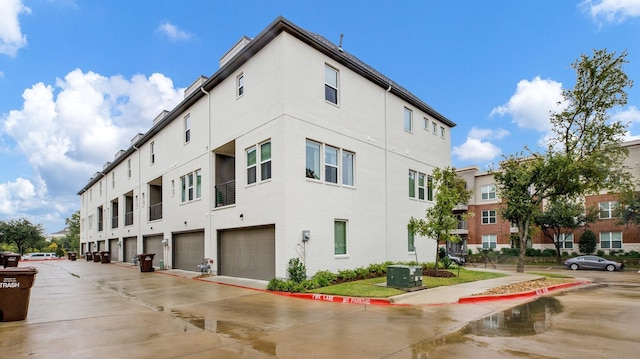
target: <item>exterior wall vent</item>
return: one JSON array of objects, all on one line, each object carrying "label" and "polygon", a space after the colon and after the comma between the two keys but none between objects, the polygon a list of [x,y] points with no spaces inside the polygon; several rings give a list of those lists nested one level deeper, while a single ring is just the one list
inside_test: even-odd
[{"label": "exterior wall vent", "polygon": [[166,117],[169,113],[169,111],[165,110],[162,111],[162,112],[155,117],[153,121],[153,125],[157,124],[160,121]]},{"label": "exterior wall vent", "polygon": [[186,98],[192,93],[201,87],[201,86],[208,78],[204,76],[200,76],[188,87],[184,90],[184,98]]},{"label": "exterior wall vent", "polygon": [[222,56],[219,62],[219,67],[221,68],[222,67],[240,52],[245,46],[251,42],[251,39],[246,36],[243,36],[235,45]]},{"label": "exterior wall vent", "polygon": [[113,162],[106,162],[103,166],[103,170],[107,169],[112,163]]},{"label": "exterior wall vent", "polygon": [[143,135],[142,133],[139,133],[131,139],[131,144],[132,146],[135,145],[136,141],[137,143],[138,141]]},{"label": "exterior wall vent", "polygon": [[120,150],[114,155],[114,159],[117,159],[125,153],[125,150],[122,149]]}]

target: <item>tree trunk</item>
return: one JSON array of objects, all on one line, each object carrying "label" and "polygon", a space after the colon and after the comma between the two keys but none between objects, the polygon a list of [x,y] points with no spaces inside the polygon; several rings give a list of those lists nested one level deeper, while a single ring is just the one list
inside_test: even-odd
[{"label": "tree trunk", "polygon": [[436,274],[438,272],[438,268],[439,254],[439,240],[436,240],[436,251],[434,269]]}]

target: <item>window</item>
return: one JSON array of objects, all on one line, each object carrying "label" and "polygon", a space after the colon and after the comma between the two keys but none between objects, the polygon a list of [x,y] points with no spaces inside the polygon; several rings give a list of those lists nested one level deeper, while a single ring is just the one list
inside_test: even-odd
[{"label": "window", "polygon": [[[259,176],[261,181],[263,181],[271,178],[272,174],[271,167],[271,142],[267,141],[255,146],[250,147],[246,150],[247,162],[247,184],[252,184],[257,182]],[[260,163],[260,174],[258,177],[258,168],[257,163]],[[260,149],[258,153],[258,148]]]},{"label": "window", "polygon": [[321,144],[306,140],[306,178],[320,179],[320,150]]},{"label": "window", "polygon": [[343,220],[334,220],[334,255],[347,255],[347,222]]},{"label": "window", "polygon": [[112,179],[112,188],[115,188],[115,172],[113,172],[111,173],[112,177],[111,175]]},{"label": "window", "polygon": [[131,159],[128,159],[127,162],[127,170],[128,178],[131,178],[132,174],[132,172]]},{"label": "window", "polygon": [[440,136],[443,138],[445,138],[445,129],[442,125],[440,128]]},{"label": "window", "polygon": [[416,194],[415,195],[415,190],[416,172],[411,170],[409,170],[409,197],[411,198],[415,198]]},{"label": "window", "polygon": [[189,173],[186,175],[181,177],[181,199],[182,203],[192,201],[201,198],[202,194],[201,189],[202,182],[201,177],[201,170],[196,170],[196,171]]},{"label": "window", "polygon": [[325,100],[333,104],[338,104],[338,71],[335,69],[325,64]]},{"label": "window", "polygon": [[174,197],[175,195],[175,180],[171,180],[171,196]]},{"label": "window", "polygon": [[151,141],[150,146],[150,163],[153,164],[155,163],[155,142],[153,141]]},{"label": "window", "polygon": [[247,162],[247,184],[254,184],[257,180],[257,165],[256,167],[257,159],[257,155],[256,146],[253,146],[246,150]]},{"label": "window", "polygon": [[261,180],[266,180],[271,178],[271,142],[265,142],[260,145],[261,152],[260,150],[261,172]]},{"label": "window", "polygon": [[408,251],[411,252],[415,252],[415,235],[411,229],[408,229]]},{"label": "window", "polygon": [[338,183],[338,149],[325,145],[325,182]]},{"label": "window", "polygon": [[570,249],[574,249],[573,233],[572,233],[567,234],[563,233],[559,235],[558,240],[559,245],[560,243],[560,248]]},{"label": "window", "polygon": [[237,77],[237,96],[240,97],[244,94],[244,76],[245,75],[241,74]]},{"label": "window", "polygon": [[600,235],[600,247],[603,249],[622,249],[622,232],[601,232]]},{"label": "window", "polygon": [[433,188],[434,190],[433,182],[433,178],[430,176],[428,176],[427,179],[427,200],[432,201],[433,201]]},{"label": "window", "polygon": [[437,128],[438,126],[436,122],[432,122],[432,132],[435,136],[437,133]]},{"label": "window", "polygon": [[184,143],[189,143],[190,141],[190,115],[188,115],[184,117]]},{"label": "window", "polygon": [[100,181],[99,184],[99,195],[102,196],[102,181]]},{"label": "window", "polygon": [[427,118],[423,118],[424,124],[424,129],[428,131],[429,129],[429,120]]},{"label": "window", "polygon": [[342,152],[342,184],[349,186],[354,186],[354,163],[355,153],[344,150]]},{"label": "window", "polygon": [[496,188],[495,184],[492,184],[490,185],[481,186],[481,196],[482,200],[496,199]]},{"label": "window", "polygon": [[495,235],[482,235],[482,248],[485,249],[495,249],[497,245],[497,236]]},{"label": "window", "polygon": [[620,217],[620,212],[618,208],[618,202],[600,202],[599,205],[599,218],[604,219],[612,218],[616,218]]},{"label": "window", "polygon": [[409,109],[405,107],[404,110],[404,129],[409,132],[413,131],[412,130],[412,111]]},{"label": "window", "polygon": [[[347,186],[354,186],[355,182],[355,153],[350,151],[328,145],[307,140],[306,145],[306,159],[305,174],[306,178],[321,180],[330,183],[341,184]],[[325,154],[321,163],[321,153]],[[324,172],[321,171],[321,167],[324,167]]]},{"label": "window", "polygon": [[496,211],[494,210],[485,210],[483,211],[482,212],[482,224],[495,224],[496,222]]},{"label": "window", "polygon": [[418,197],[419,199],[424,200],[425,198],[425,174],[421,173],[419,173],[418,176]]}]

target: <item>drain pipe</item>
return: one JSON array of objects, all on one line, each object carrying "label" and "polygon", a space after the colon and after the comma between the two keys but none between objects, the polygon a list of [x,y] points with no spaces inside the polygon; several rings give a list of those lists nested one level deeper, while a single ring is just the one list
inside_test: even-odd
[{"label": "drain pipe", "polygon": [[[209,219],[207,232],[210,239],[212,238],[212,234],[213,220],[213,213],[212,209],[214,204],[214,176],[212,172],[215,170],[215,164],[212,163],[211,134],[211,102],[210,93],[205,90],[203,86],[201,86],[200,89],[202,93],[206,94],[207,98],[207,117],[208,131],[207,135],[208,139],[207,144],[207,153],[209,173],[209,183],[208,190],[209,194],[208,199],[208,215]],[[212,258],[213,245],[211,245],[211,240],[209,240],[210,246],[209,251],[209,255],[205,255],[205,257]],[[217,267],[214,272],[217,274]],[[206,244],[205,246],[205,252],[206,250]],[[217,254],[215,257],[217,258]]]},{"label": "drain pipe", "polygon": [[392,88],[390,83],[385,93],[384,106],[384,119],[385,153],[384,168],[385,196],[385,249],[386,251],[385,256],[385,260],[389,260],[388,248],[389,244],[389,227],[388,222],[389,218],[388,191],[388,156],[389,158],[388,149],[388,123],[387,108],[388,96]]}]

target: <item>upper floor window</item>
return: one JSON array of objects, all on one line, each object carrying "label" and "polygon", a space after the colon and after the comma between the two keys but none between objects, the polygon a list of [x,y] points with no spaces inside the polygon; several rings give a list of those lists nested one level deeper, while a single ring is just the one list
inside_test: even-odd
[{"label": "upper floor window", "polygon": [[245,75],[241,74],[237,77],[237,96],[240,97],[244,94],[244,76]]},{"label": "upper floor window", "polygon": [[412,110],[409,109],[405,107],[404,110],[404,129],[409,132],[413,131],[412,130]]},{"label": "upper floor window", "polygon": [[435,136],[437,133],[437,128],[438,126],[436,122],[432,122],[432,132]]},{"label": "upper floor window", "polygon": [[190,141],[190,128],[191,130],[190,123],[190,115],[188,115],[184,117],[184,143],[189,143]]},{"label": "upper floor window", "polygon": [[496,211],[494,210],[483,210],[482,213],[482,224],[494,224],[497,222]]},{"label": "upper floor window", "polygon": [[155,143],[156,142],[152,141],[150,143],[150,163],[153,164],[155,163]]},{"label": "upper floor window", "polygon": [[339,80],[338,71],[331,66],[325,65],[325,101],[338,105],[338,88]]},{"label": "upper floor window", "polygon": [[112,181],[112,188],[115,188],[115,171],[111,173]]},{"label": "upper floor window", "polygon": [[127,162],[127,177],[130,178],[131,178],[132,174],[132,170],[131,159],[128,159]]},{"label": "upper floor window", "polygon": [[416,184],[416,171],[409,170],[409,197],[411,198],[415,198],[416,196],[416,190],[415,192]]},{"label": "upper floor window", "polygon": [[445,138],[445,129],[442,125],[440,128],[440,136],[443,138]]},{"label": "upper floor window", "polygon": [[424,124],[424,129],[428,131],[429,129],[429,120],[427,118],[423,118]]},{"label": "upper floor window", "polygon": [[618,202],[600,202],[599,205],[599,218],[604,219],[612,218],[616,218],[620,217],[620,211],[618,207]]},{"label": "upper floor window", "polygon": [[269,140],[258,145],[251,146],[246,150],[247,164],[247,184],[252,184],[257,182],[258,176],[258,163],[260,164],[259,169],[260,172],[259,177],[261,181],[270,179],[272,175],[271,170],[271,143]]},{"label": "upper floor window", "polygon": [[409,198],[416,198],[416,193],[419,200],[425,200],[433,201],[433,179],[425,174],[413,170],[409,170]]},{"label": "upper floor window", "polygon": [[[349,186],[354,186],[355,180],[355,154],[356,153],[328,145],[319,143],[307,139],[306,146],[306,171],[305,176],[310,179],[323,180],[327,182]],[[324,175],[321,169],[324,165]],[[321,159],[321,152],[325,155]]]},{"label": "upper floor window", "polygon": [[481,196],[482,200],[496,199],[496,188],[495,184],[490,184],[492,185],[487,185],[481,186]]},{"label": "upper floor window", "polygon": [[195,200],[201,198],[202,193],[201,190],[202,187],[201,170],[197,170],[181,177],[181,200],[183,203]]}]

